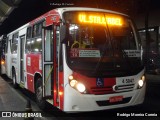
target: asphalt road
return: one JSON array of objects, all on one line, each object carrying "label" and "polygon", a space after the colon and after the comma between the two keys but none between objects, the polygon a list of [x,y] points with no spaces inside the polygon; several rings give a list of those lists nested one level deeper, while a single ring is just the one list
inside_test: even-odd
[{"label": "asphalt road", "polygon": [[[34,120],[108,120],[106,119],[113,120],[140,120],[160,120],[160,76],[151,75],[147,75],[147,88],[145,100],[143,104],[139,106],[123,108],[119,109],[109,110],[100,111],[83,113],[69,114],[61,112],[56,109],[48,104],[48,109],[45,111],[41,111],[36,104],[34,99],[34,95],[31,93],[25,90],[21,89],[15,89],[13,88],[11,80],[5,77],[2,77],[6,80],[0,79],[0,111],[25,111],[27,100],[31,100],[31,106],[33,111],[37,111],[42,112],[45,117],[39,118],[34,118]],[[15,118],[17,119],[11,118],[0,118],[0,120],[25,120],[21,118]],[[151,115],[155,115],[153,116],[145,116],[146,114]],[[135,117],[131,116],[134,114],[138,115]],[[157,115],[158,117],[155,116]]]}]

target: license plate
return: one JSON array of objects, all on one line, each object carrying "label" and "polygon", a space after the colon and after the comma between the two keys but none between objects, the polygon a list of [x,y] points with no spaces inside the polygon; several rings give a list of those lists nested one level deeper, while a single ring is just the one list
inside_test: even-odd
[{"label": "license plate", "polygon": [[118,102],[123,101],[123,96],[113,96],[115,97],[110,97],[109,100],[110,103]]}]

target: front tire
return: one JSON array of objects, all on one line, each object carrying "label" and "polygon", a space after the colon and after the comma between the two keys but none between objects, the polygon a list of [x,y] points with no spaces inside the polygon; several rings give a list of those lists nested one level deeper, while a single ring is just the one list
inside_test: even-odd
[{"label": "front tire", "polygon": [[36,88],[35,92],[36,94],[36,101],[40,109],[44,110],[46,107],[46,102],[44,98],[43,97],[43,92],[42,88],[43,90],[42,82],[42,78],[38,78],[38,80],[36,82]]}]

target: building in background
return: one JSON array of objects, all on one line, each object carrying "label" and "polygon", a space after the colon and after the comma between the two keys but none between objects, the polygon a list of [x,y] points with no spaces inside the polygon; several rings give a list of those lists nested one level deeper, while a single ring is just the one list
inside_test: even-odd
[{"label": "building in background", "polygon": [[158,16],[160,12],[160,10],[156,10],[158,9],[154,10],[150,10],[149,12],[148,21],[148,43],[147,45],[146,32],[145,23],[145,19],[144,14],[146,13],[137,14],[137,16],[135,20],[137,27],[138,27],[141,39],[144,51],[144,53],[148,50],[148,64],[147,65],[148,69],[147,67],[148,72],[159,74],[160,74],[160,17]]}]

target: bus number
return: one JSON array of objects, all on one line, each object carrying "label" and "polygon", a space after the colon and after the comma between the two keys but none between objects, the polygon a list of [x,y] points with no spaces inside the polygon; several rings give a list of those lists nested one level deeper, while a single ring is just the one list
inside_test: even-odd
[{"label": "bus number", "polygon": [[134,79],[124,79],[123,78],[122,83],[127,84],[133,84],[134,83]]}]

